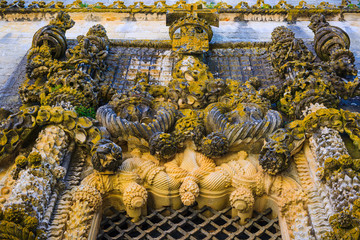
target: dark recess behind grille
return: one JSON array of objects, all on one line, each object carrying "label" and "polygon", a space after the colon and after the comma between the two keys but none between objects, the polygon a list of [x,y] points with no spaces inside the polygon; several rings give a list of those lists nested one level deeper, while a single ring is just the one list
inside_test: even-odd
[{"label": "dark recess behind grille", "polygon": [[105,217],[101,223],[100,232],[97,239],[102,240],[139,239],[190,239],[194,240],[203,239],[216,239],[220,240],[229,239],[245,239],[268,240],[281,239],[280,226],[279,228],[278,219],[268,219],[271,212],[271,208],[266,210],[260,214],[255,212],[253,218],[249,220],[245,226],[238,225],[239,217],[231,218],[231,208],[227,208],[221,211],[216,211],[208,207],[205,207],[199,210],[189,207],[184,207],[176,211],[169,208],[164,208],[157,210],[153,210],[149,215],[145,217],[137,223],[133,223],[130,218],[126,216],[124,212],[119,212],[112,208],[113,213],[111,216]]}]

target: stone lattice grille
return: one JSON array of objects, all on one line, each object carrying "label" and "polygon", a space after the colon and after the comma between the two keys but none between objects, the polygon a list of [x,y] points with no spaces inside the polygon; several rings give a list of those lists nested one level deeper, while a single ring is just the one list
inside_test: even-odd
[{"label": "stone lattice grille", "polygon": [[197,210],[190,207],[184,207],[179,210],[173,210],[169,208],[164,208],[152,211],[147,217],[136,223],[131,222],[130,218],[126,216],[124,212],[120,212],[113,209],[114,214],[104,218],[101,224],[98,240],[137,239],[189,239],[193,240],[204,239],[245,239],[270,240],[281,239],[280,226],[279,228],[278,219],[268,219],[272,209],[266,209],[262,214],[255,213],[253,218],[248,221],[244,226],[238,225],[239,217],[231,218],[231,208],[227,208],[221,211],[217,211],[207,207]]},{"label": "stone lattice grille", "polygon": [[[168,49],[140,47],[128,47],[112,46],[109,51],[109,55],[106,61],[109,70],[105,73],[105,79],[115,88],[119,90],[124,90],[134,85],[134,80],[138,72],[143,72],[148,73],[150,84],[154,84],[167,85],[172,79],[172,72],[176,62],[180,60],[177,56]],[[242,82],[245,82],[253,77],[257,77],[262,83],[263,87],[270,85],[278,85],[283,83],[277,77],[272,68],[269,54],[266,48],[262,48],[254,47],[253,49],[249,48],[219,49],[210,50],[204,57],[204,61],[208,66],[215,78],[227,79],[228,78]]]}]

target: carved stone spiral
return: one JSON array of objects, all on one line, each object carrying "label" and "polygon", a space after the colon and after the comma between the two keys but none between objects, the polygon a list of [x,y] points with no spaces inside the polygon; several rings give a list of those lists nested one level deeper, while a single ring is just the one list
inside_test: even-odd
[{"label": "carved stone spiral", "polygon": [[104,126],[105,126],[110,133],[113,137],[128,136],[129,135],[149,140],[151,136],[158,132],[167,132],[173,125],[175,123],[176,109],[170,105],[164,105],[157,108],[157,114],[151,123],[147,124],[136,121],[130,121],[117,116],[113,109],[110,105],[106,105],[101,107],[97,110],[97,114],[96,119]]},{"label": "carved stone spiral", "polygon": [[332,51],[336,49],[336,48],[340,48],[349,49],[350,45],[350,39],[348,35],[345,31],[338,27],[329,25],[324,16],[320,14],[316,14],[311,17],[311,22],[309,27],[315,34],[314,42],[315,50],[317,54],[322,60],[326,61],[330,60],[330,56],[332,55]]},{"label": "carved stone spiral", "polygon": [[277,111],[271,110],[267,111],[263,119],[258,119],[254,120],[244,121],[238,124],[230,122],[225,113],[230,112],[231,108],[227,105],[215,103],[208,106],[206,110],[207,114],[205,121],[207,129],[213,129],[223,133],[229,141],[229,146],[237,145],[243,142],[247,143],[256,141],[261,138],[265,137],[279,127],[282,121],[281,115]]},{"label": "carved stone spiral", "polygon": [[33,47],[39,47],[45,44],[46,44],[50,47],[51,51],[52,54],[55,59],[57,59],[64,55],[67,48],[66,38],[64,33],[59,29],[53,26],[49,25],[38,30],[35,34],[33,38],[33,44],[32,42]]}]

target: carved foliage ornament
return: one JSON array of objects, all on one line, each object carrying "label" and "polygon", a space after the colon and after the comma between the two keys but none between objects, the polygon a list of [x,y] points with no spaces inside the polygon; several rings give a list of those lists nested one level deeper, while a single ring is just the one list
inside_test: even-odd
[{"label": "carved foliage ornament", "polygon": [[[324,127],[330,127],[347,133],[359,147],[358,125],[359,115],[351,112],[329,108],[310,109],[312,104],[323,104],[327,107],[337,107],[339,98],[350,93],[357,94],[357,82],[347,83],[342,81],[346,74],[330,64],[316,59],[301,40],[296,39],[293,32],[283,27],[276,28],[272,35],[272,45],[269,49],[273,66],[283,81],[283,86],[263,86],[257,77],[243,83],[229,79],[216,79],[198,54],[208,51],[212,33],[209,22],[199,17],[192,10],[172,24],[170,31],[174,51],[181,57],[174,69],[172,81],[166,86],[151,85],[146,75],[138,74],[133,86],[125,90],[113,89],[103,74],[107,69],[105,62],[111,44],[102,25],[91,26],[86,36],[78,36],[78,44],[71,49],[67,49],[65,31],[74,25],[68,14],[62,13],[47,26],[39,30],[34,36],[32,48],[29,52],[26,81],[21,87],[20,94],[24,105],[19,112],[12,114],[0,123],[0,141],[1,161],[16,162],[10,178],[14,181],[11,193],[3,205],[5,216],[1,216],[2,233],[16,237],[21,232],[30,239],[55,235],[51,220],[58,194],[67,201],[62,202],[66,210],[61,227],[65,239],[87,239],[91,223],[110,197],[115,195],[120,207],[136,222],[146,213],[146,206],[148,202],[157,208],[168,204],[177,209],[183,205],[191,206],[196,203],[220,209],[231,205],[243,224],[251,216],[258,200],[275,202],[289,227],[308,220],[303,191],[294,180],[280,174],[286,170],[293,155],[300,150],[305,139]],[[316,40],[318,57],[330,56],[333,61],[350,57],[345,33],[332,27],[325,29],[325,42]],[[343,170],[345,165],[357,171],[358,163],[343,157],[341,166],[325,159],[325,181],[334,172]],[[257,145],[262,146],[257,167],[253,156],[239,150],[244,149],[250,152]],[[63,183],[65,176],[78,176],[79,186],[69,185],[68,189]],[[317,31],[327,25],[320,16],[319,21],[314,18],[313,28]],[[74,146],[87,156],[71,157]],[[326,41],[338,42],[338,49],[327,47]],[[26,196],[33,187],[39,200]],[[35,145],[24,144],[29,137],[38,139]],[[284,115],[291,121],[281,130]],[[298,230],[291,228],[288,234],[293,238]],[[268,6],[259,0],[255,7],[262,8]],[[350,226],[344,217],[340,226]],[[291,7],[282,1],[278,7]],[[32,180],[38,182],[32,187],[28,185]],[[279,104],[271,110],[271,102]],[[105,98],[104,89],[111,94]],[[356,207],[359,203],[354,200],[352,204]]]}]

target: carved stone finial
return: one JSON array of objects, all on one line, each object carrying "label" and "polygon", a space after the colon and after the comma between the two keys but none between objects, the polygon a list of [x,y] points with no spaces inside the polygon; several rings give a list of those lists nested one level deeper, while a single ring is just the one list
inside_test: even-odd
[{"label": "carved stone finial", "polygon": [[196,196],[197,198],[199,195],[200,190],[198,185],[192,177],[186,177],[184,181],[179,190],[181,200],[185,206],[190,206],[194,204],[196,200]]},{"label": "carved stone finial", "polygon": [[143,207],[146,203],[148,196],[146,189],[138,184],[134,182],[131,182],[126,188],[123,195],[123,201],[125,206],[129,209],[134,209]]},{"label": "carved stone finial", "polygon": [[69,14],[62,11],[58,13],[55,19],[53,19],[50,21],[50,25],[53,25],[59,27],[62,31],[66,32],[65,31],[71,28],[75,25],[75,22],[71,19]]},{"label": "carved stone finial", "polygon": [[254,206],[255,201],[254,196],[251,190],[247,188],[241,187],[240,187],[231,193],[230,198],[230,203],[232,207],[243,213],[251,210]]}]

